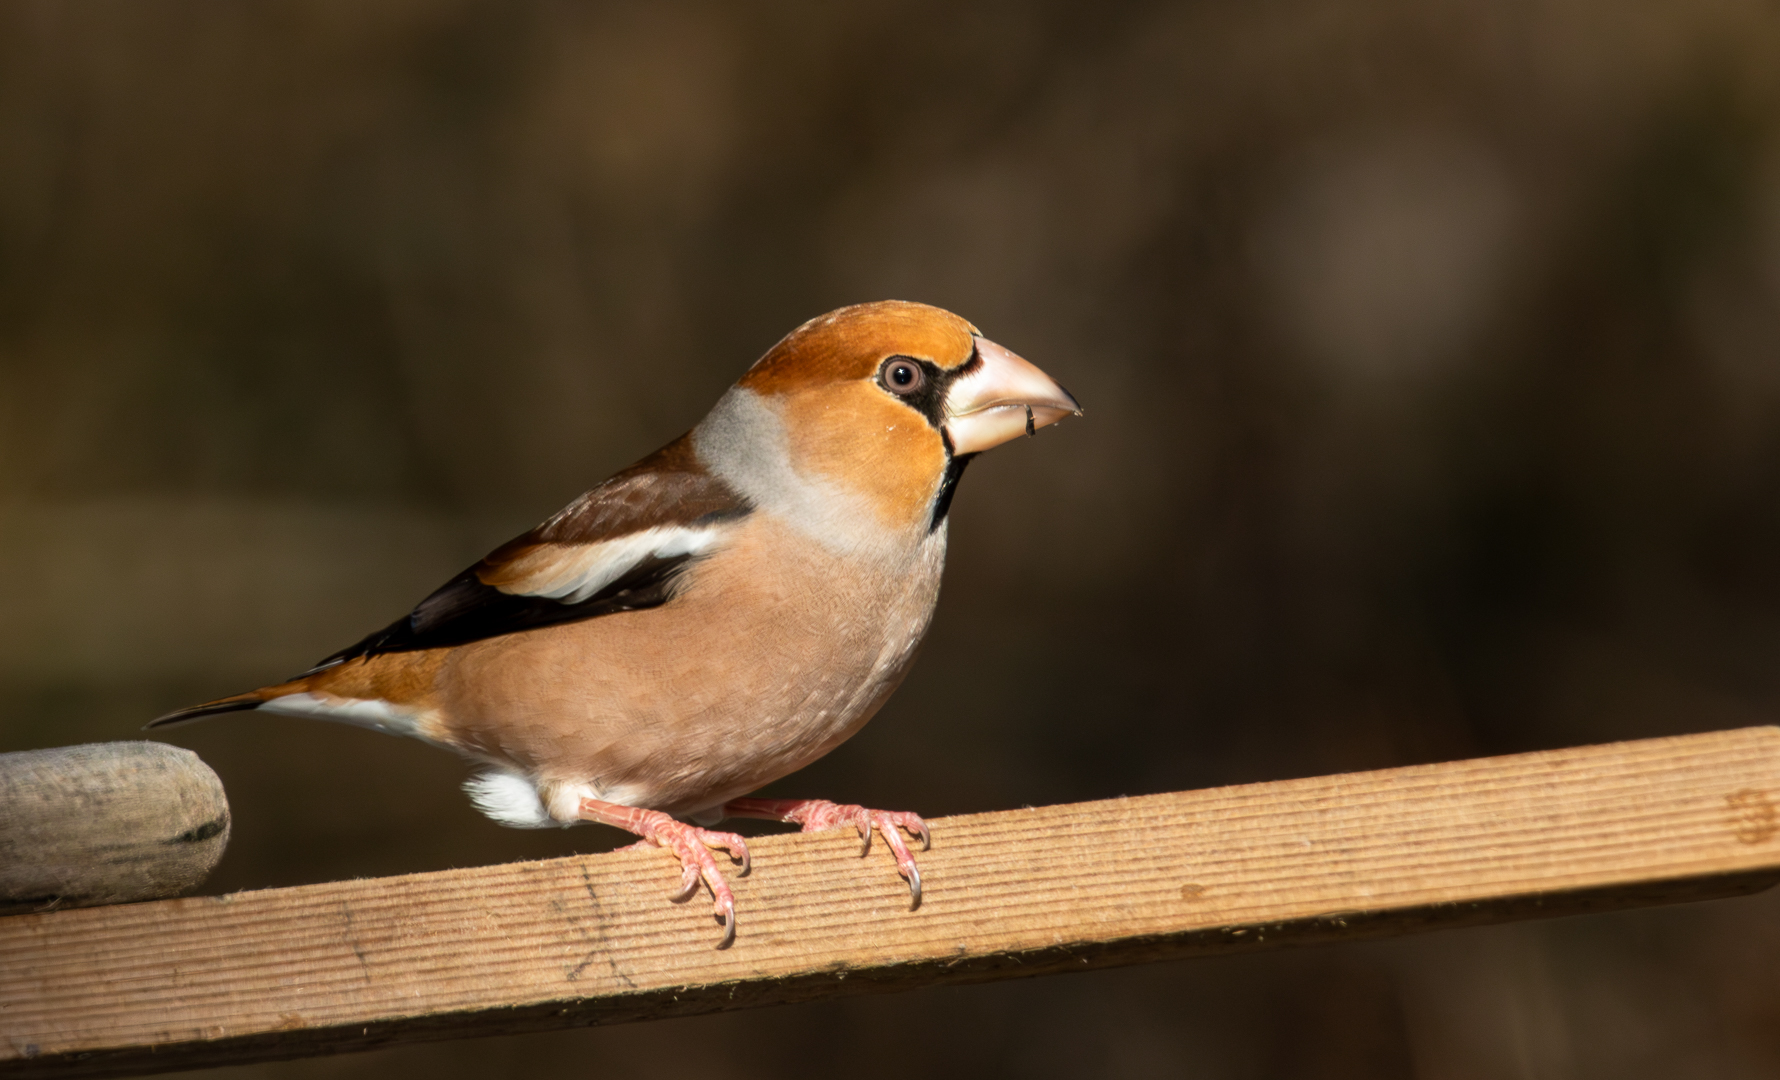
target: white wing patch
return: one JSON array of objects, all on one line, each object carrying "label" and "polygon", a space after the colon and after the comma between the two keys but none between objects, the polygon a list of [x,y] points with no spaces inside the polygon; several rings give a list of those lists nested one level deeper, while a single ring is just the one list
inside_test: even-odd
[{"label": "white wing patch", "polygon": [[661,526],[600,543],[570,545],[547,544],[524,554],[492,573],[481,575],[485,583],[511,595],[546,597],[571,605],[585,601],[627,573],[646,558],[668,558],[705,553],[719,538],[720,529]]}]

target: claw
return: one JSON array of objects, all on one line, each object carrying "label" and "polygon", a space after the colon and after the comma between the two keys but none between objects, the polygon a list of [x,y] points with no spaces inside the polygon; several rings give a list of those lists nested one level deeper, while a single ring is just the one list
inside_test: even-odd
[{"label": "claw", "polygon": [[682,880],[680,889],[669,896],[670,902],[678,904],[687,902],[695,895],[701,882],[700,867],[688,863],[683,869]]},{"label": "claw", "polygon": [[716,947],[719,951],[727,949],[733,945],[736,934],[736,922],[733,902],[727,901],[718,905],[724,928],[723,935]]},{"label": "claw", "polygon": [[919,908],[922,898],[922,881],[918,866],[911,861],[905,875],[911,894],[911,901],[909,909],[912,913]]}]

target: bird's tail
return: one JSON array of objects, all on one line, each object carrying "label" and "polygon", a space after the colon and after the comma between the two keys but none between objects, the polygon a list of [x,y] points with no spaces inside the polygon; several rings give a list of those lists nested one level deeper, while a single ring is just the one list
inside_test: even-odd
[{"label": "bird's tail", "polygon": [[[380,656],[376,662],[359,658],[318,668],[290,680],[171,712],[146,724],[149,729],[179,724],[225,713],[271,708],[282,713],[372,727],[401,734],[410,733],[402,679],[410,674],[408,667],[388,663]],[[416,654],[400,653],[389,659],[406,659]],[[387,685],[392,679],[398,684],[393,694]]]},{"label": "bird's tail", "polygon": [[278,693],[283,688],[263,688],[174,711],[152,720],[144,728],[149,729],[175,725],[230,712],[254,710]]}]

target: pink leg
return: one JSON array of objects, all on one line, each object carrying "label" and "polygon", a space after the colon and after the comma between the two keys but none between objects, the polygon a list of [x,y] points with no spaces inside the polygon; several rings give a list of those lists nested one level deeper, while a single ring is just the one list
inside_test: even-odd
[{"label": "pink leg", "polygon": [[913,856],[899,833],[899,827],[922,839],[924,851],[931,848],[929,826],[915,813],[872,810],[854,804],[837,804],[826,800],[810,799],[771,800],[761,799],[736,799],[724,805],[725,816],[765,819],[800,824],[804,832],[822,831],[851,825],[862,838],[861,857],[869,851],[873,830],[881,833],[894,854],[899,873],[908,882],[911,892],[911,911],[919,907],[922,895],[921,877]]},{"label": "pink leg", "polygon": [[716,917],[724,923],[724,934],[717,948],[726,949],[733,943],[735,935],[735,911],[733,895],[710,852],[710,848],[723,848],[742,864],[742,876],[751,870],[751,858],[744,839],[737,834],[712,831],[685,824],[661,812],[586,798],[580,804],[579,815],[582,819],[611,825],[642,837],[641,841],[622,850],[658,847],[671,849],[681,859],[683,877],[680,891],[671,898],[675,903],[686,902],[696,892],[701,878],[712,893]]}]

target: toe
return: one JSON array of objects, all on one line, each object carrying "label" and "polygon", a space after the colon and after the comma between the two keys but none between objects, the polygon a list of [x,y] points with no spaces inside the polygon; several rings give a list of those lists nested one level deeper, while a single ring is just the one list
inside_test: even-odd
[{"label": "toe", "polygon": [[887,845],[893,852],[899,874],[908,882],[911,893],[911,910],[918,908],[921,901],[921,879],[918,867],[913,856],[898,830],[899,826],[910,829],[910,833],[919,833],[916,829],[910,827],[906,819],[914,815],[879,812],[873,815],[875,827],[883,834]]},{"label": "toe", "polygon": [[908,814],[905,821],[901,822],[902,826],[913,834],[920,837],[924,851],[931,849],[931,834],[928,826],[922,818],[914,814]]}]

